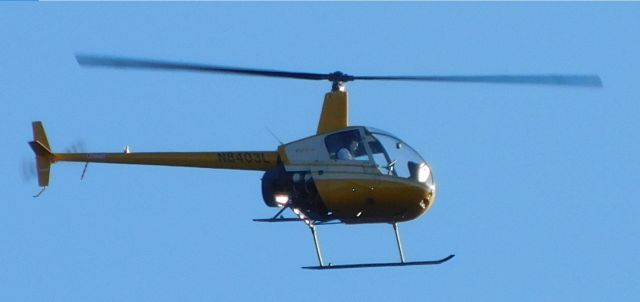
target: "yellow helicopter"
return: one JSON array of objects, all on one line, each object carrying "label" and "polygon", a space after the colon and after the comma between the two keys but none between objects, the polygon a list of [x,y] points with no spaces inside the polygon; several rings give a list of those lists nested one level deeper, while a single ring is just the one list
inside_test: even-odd
[{"label": "yellow helicopter", "polygon": [[[602,83],[598,75],[489,75],[467,76],[353,76],[338,71],[327,74],[244,68],[117,57],[86,55],[76,55],[77,62],[83,66],[185,71],[329,81],[333,87],[325,96],[316,134],[305,138],[281,145],[274,151],[196,152],[131,152],[127,146],[121,153],[55,153],[50,146],[42,122],[33,122],[33,140],[29,144],[35,153],[38,181],[41,190],[35,197],[40,196],[48,186],[51,163],[60,162],[75,162],[92,163],[136,164],[265,171],[262,180],[262,195],[267,206],[281,209],[271,218],[253,220],[259,222],[280,222],[301,221],[311,229],[319,265],[302,267],[308,269],[331,269],[441,264],[453,258],[453,254],[438,260],[422,261],[405,261],[397,223],[417,219],[432,207],[436,198],[436,184],[431,167],[418,153],[405,142],[392,134],[372,127],[350,126],[348,115],[348,96],[345,83],[356,80],[374,80],[522,84],[594,87],[601,87]],[[387,223],[393,225],[399,254],[399,262],[345,264],[339,265],[325,264],[317,237],[317,226],[334,223],[356,224],[375,223]],[[289,208],[296,216],[286,219],[283,214]]]}]

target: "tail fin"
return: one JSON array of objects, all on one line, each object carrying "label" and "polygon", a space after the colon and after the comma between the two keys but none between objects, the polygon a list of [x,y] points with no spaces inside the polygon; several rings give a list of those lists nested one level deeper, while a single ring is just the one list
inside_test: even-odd
[{"label": "tail fin", "polygon": [[47,187],[49,184],[50,167],[54,157],[49,144],[42,122],[38,121],[32,122],[33,134],[34,140],[29,143],[34,152],[36,156],[36,162],[39,186],[43,187]]}]

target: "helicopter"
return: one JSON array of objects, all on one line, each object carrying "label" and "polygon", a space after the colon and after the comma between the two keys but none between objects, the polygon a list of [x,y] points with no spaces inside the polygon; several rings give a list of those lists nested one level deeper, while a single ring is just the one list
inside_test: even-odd
[{"label": "helicopter", "polygon": [[[82,66],[197,72],[323,81],[329,81],[332,89],[325,94],[316,134],[277,146],[276,150],[258,151],[196,152],[131,152],[127,145],[123,152],[107,153],[53,153],[41,121],[32,122],[33,138],[29,143],[35,154],[38,183],[42,190],[35,197],[40,196],[49,185],[51,165],[58,162],[85,162],[85,171],[89,163],[133,164],[263,171],[261,185],[263,201],[269,207],[279,209],[272,217],[253,220],[267,223],[302,222],[310,229],[319,265],[302,267],[315,270],[405,266],[432,265],[442,264],[453,258],[454,253],[438,260],[418,261],[406,261],[399,232],[398,223],[414,220],[430,210],[436,201],[436,183],[431,165],[413,148],[395,135],[373,127],[350,125],[346,82],[369,80],[551,85],[559,86],[602,87],[602,81],[598,75],[566,75],[562,74],[530,75],[360,76],[349,75],[339,71],[331,73],[314,73],[187,63],[123,57],[77,54],[75,59]],[[372,223],[390,224],[393,228],[399,255],[399,262],[341,264],[337,265],[324,262],[317,234],[317,226],[332,224],[368,224]],[[283,217],[287,209],[293,212],[293,217]]]}]

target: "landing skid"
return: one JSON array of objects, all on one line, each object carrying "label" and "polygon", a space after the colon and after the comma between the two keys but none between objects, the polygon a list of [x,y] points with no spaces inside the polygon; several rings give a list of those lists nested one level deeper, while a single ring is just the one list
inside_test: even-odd
[{"label": "landing skid", "polygon": [[323,259],[318,239],[317,237],[316,226],[312,224],[309,225],[312,235],[318,259],[319,266],[301,267],[304,269],[312,269],[316,270],[335,269],[364,268],[381,267],[413,266],[424,265],[437,265],[445,262],[456,256],[452,254],[442,259],[429,261],[418,261],[406,262],[405,259],[397,223],[392,223],[394,231],[400,258],[400,262],[382,263],[369,263],[357,264],[335,265],[330,264],[325,266]]},{"label": "landing skid", "polygon": [[318,225],[339,224],[343,223],[335,220],[337,219],[321,220],[312,220],[299,218],[288,218],[283,216],[282,214],[288,207],[283,207],[280,211],[276,213],[273,217],[269,218],[263,218],[253,219],[254,222],[266,222],[270,223],[283,222],[304,222],[309,224]]},{"label": "landing skid", "polygon": [[448,261],[456,255],[452,254],[439,260],[421,261],[413,261],[409,262],[405,261],[404,253],[400,237],[398,225],[397,223],[392,223],[393,228],[395,235],[398,250],[399,254],[400,262],[376,263],[347,264],[341,265],[333,265],[330,263],[325,266],[317,234],[317,225],[340,223],[342,222],[322,221],[313,221],[298,213],[301,213],[292,207],[293,212],[299,215],[299,218],[286,218],[281,215],[287,207],[284,207],[275,215],[271,218],[261,219],[253,219],[257,222],[281,222],[302,221],[306,223],[311,231],[316,252],[319,264],[318,266],[311,266],[301,267],[304,269],[320,270],[333,269],[368,268],[381,267],[419,266],[428,265],[437,265]]},{"label": "landing skid", "polygon": [[253,219],[254,222],[294,222],[303,221],[302,219],[296,218],[287,218],[281,217],[283,218],[269,218],[257,219]]},{"label": "landing skid", "polygon": [[[271,218],[253,219],[254,222],[267,222],[271,223],[282,222],[304,222],[304,220],[303,219],[295,218],[288,218],[281,217],[277,218]],[[313,221],[314,226],[315,225],[325,225],[338,224],[342,224],[342,222],[337,221],[333,221],[329,220],[331,221]]]},{"label": "landing skid", "polygon": [[334,265],[331,264],[322,266],[313,266],[301,267],[304,269],[320,270],[337,269],[365,268],[382,267],[412,266],[433,265],[437,265],[446,262],[456,256],[452,254],[444,258],[438,260],[424,261],[403,262],[385,263],[368,263],[356,264]]}]

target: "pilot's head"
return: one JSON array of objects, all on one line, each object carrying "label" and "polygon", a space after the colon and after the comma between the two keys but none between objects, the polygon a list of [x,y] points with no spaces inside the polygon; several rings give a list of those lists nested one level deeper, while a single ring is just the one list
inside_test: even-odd
[{"label": "pilot's head", "polygon": [[359,145],[358,141],[355,140],[351,142],[349,148],[350,146],[350,150],[352,154],[355,154],[355,152],[357,149]]}]

